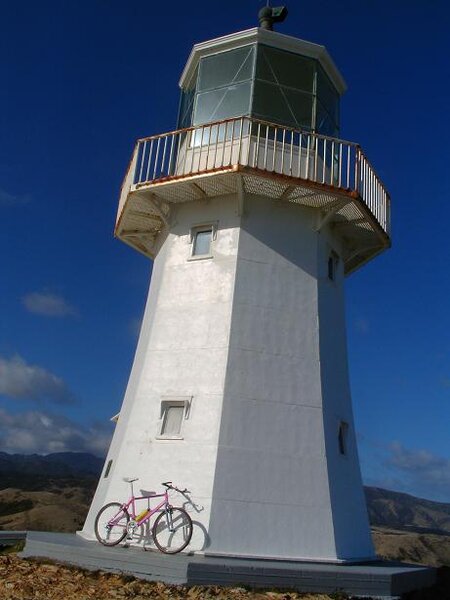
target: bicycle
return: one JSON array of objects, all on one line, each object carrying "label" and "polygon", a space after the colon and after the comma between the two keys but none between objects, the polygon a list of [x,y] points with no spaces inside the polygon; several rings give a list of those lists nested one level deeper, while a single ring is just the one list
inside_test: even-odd
[{"label": "bicycle", "polygon": [[[168,554],[174,554],[183,550],[190,542],[193,530],[192,520],[187,512],[182,508],[170,506],[168,494],[170,489],[185,494],[188,490],[181,490],[168,481],[161,484],[167,488],[162,494],[151,493],[139,497],[134,496],[133,484],[138,478],[124,480],[131,484],[131,496],[126,503],[112,502],[102,507],[97,515],[95,522],[95,534],[98,541],[105,546],[116,546],[127,537],[131,540],[136,529],[148,521],[156,512],[161,511],[155,520],[151,531],[155,545],[162,552]],[[144,499],[148,501],[148,508],[136,515],[136,501]],[[152,509],[150,507],[150,498],[164,498],[159,504]]]}]

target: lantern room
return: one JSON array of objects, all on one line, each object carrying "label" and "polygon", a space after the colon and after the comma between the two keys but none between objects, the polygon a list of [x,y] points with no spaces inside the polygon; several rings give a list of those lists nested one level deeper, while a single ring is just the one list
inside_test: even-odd
[{"label": "lantern room", "polygon": [[339,100],[345,89],[345,84],[324,47],[308,42],[262,29],[254,30],[196,45],[189,59],[180,82],[181,96],[178,124],[180,129],[238,117],[247,116],[288,127],[335,137],[339,136]]}]

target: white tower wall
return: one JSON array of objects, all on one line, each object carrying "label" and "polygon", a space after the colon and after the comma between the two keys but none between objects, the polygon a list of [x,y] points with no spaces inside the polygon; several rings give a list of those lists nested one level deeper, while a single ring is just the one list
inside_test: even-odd
[{"label": "white tower wall", "polygon": [[[105,503],[116,500],[124,501],[129,495],[130,487],[123,477],[140,477],[134,489],[161,491],[161,482],[171,480],[177,485],[192,490],[193,505],[187,506],[196,525],[189,550],[200,550],[205,548],[214,476],[227,360],[239,231],[239,219],[233,199],[216,200],[209,203],[197,202],[180,205],[174,216],[174,223],[155,260],[148,299],[135,358],[123,405],[106,462],[113,460],[108,478],[102,476],[82,532],[83,537],[93,538],[95,515]],[[181,439],[170,440],[158,438],[161,425],[161,402],[168,398],[192,398],[188,417],[182,423]],[[213,243],[214,259],[191,259],[190,229],[203,222],[218,222],[220,229]],[[187,500],[182,497],[172,497],[173,505],[180,505]]]},{"label": "white tower wall", "polygon": [[[140,488],[160,489],[160,481],[170,480],[191,490],[193,505],[187,505],[197,526],[190,549],[222,554],[336,561],[373,556],[356,449],[347,368],[342,261],[338,262],[334,281],[328,280],[327,263],[331,250],[340,253],[339,245],[329,232],[315,232],[316,213],[310,209],[257,196],[246,196],[243,216],[238,215],[239,200],[235,195],[204,202],[192,202],[176,206],[172,225],[156,259],[138,347],[125,399],[107,461],[113,461],[109,476],[101,479],[82,534],[92,538],[94,516],[105,502],[126,498],[130,487],[121,479],[126,476],[140,476]],[[162,401],[167,398],[193,398],[180,440],[158,440]],[[206,223],[217,224],[217,235],[212,245],[212,258],[191,260],[190,228]],[[346,455],[339,454],[338,431],[341,420],[349,424]]]},{"label": "white tower wall", "polygon": [[[226,382],[210,523],[211,552],[315,560],[349,560],[373,555],[355,442],[347,366],[342,265],[338,263],[335,281],[328,280],[327,264],[331,249],[341,250],[331,236],[315,232],[316,214],[309,209],[255,197],[246,201],[246,212],[241,225]],[[341,420],[349,424],[347,451],[345,457],[339,454],[338,433]]]}]

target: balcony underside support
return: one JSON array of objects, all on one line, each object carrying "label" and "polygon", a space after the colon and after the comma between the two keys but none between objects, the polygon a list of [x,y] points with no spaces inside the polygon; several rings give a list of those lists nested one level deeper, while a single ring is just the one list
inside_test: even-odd
[{"label": "balcony underside support", "polygon": [[351,203],[353,201],[350,199],[343,199],[335,202],[333,206],[326,211],[321,214],[319,221],[315,229],[318,233],[322,230],[324,226],[331,222],[333,218],[343,207]]},{"label": "balcony underside support", "polygon": [[235,165],[226,169],[192,175],[180,176],[174,179],[132,186],[116,230],[116,235],[141,252],[153,258],[156,239],[161,231],[173,225],[173,205],[191,201],[208,200],[213,197],[234,195],[237,203],[236,213],[241,216],[245,213],[245,199],[246,195],[267,196],[278,202],[287,202],[302,205],[318,211],[316,230],[319,231],[327,225],[344,229],[346,236],[348,231],[348,254],[344,260],[346,274],[352,272],[373,256],[388,247],[390,243],[389,238],[372,216],[367,208],[355,192],[275,173],[270,173],[246,166]]}]

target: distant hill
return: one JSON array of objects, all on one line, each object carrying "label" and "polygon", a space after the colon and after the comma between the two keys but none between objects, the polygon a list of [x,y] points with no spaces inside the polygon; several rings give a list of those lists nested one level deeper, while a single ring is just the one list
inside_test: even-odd
[{"label": "distant hill", "polygon": [[418,533],[445,535],[450,535],[450,504],[437,502],[419,498],[403,493],[372,487],[366,487],[365,490],[370,521],[372,526],[382,527]]},{"label": "distant hill", "polygon": [[44,455],[28,455],[0,453],[0,529],[18,530],[23,529],[73,532],[81,528],[85,518],[104,463],[103,459],[88,453],[74,453],[67,452]]},{"label": "distant hill", "polygon": [[76,453],[68,452],[45,455],[31,454],[33,455],[11,454],[0,452],[0,490],[10,488],[33,491],[40,490],[48,490],[49,486],[63,486],[90,483],[98,479],[105,460],[88,453]]}]

